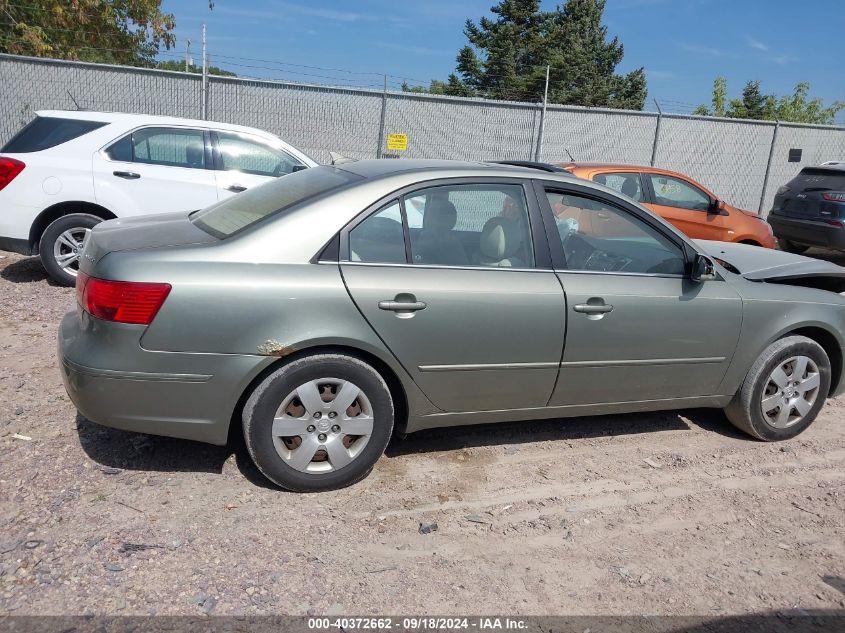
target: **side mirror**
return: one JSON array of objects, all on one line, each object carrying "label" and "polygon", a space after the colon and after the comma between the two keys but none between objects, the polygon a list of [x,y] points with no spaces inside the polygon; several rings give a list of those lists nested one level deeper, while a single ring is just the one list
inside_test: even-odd
[{"label": "side mirror", "polygon": [[727,211],[725,202],[721,200],[716,199],[711,202],[710,208],[709,206],[708,210],[708,214],[727,216],[729,215],[728,211]]},{"label": "side mirror", "polygon": [[293,165],[291,173],[296,173],[296,172],[304,170],[308,168],[306,165],[302,165],[296,164],[298,165]]},{"label": "side mirror", "polygon": [[700,283],[706,281],[716,279],[715,265],[711,259],[701,254],[696,254],[693,260],[690,277],[692,281]]}]

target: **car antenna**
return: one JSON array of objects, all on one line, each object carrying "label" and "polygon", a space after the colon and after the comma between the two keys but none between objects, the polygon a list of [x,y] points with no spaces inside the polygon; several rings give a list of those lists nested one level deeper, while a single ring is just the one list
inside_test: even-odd
[{"label": "car antenna", "polygon": [[69,89],[65,89],[68,95],[73,102],[76,107],[77,111],[79,111],[83,109],[84,108],[81,108]]},{"label": "car antenna", "polygon": [[567,148],[564,148],[564,150],[567,154],[570,160],[570,163],[574,164],[576,162],[574,159],[574,158]]}]

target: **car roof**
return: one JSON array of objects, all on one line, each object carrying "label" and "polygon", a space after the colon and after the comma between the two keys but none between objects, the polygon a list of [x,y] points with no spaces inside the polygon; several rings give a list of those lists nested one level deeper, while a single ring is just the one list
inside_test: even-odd
[{"label": "car roof", "polygon": [[39,110],[34,113],[40,117],[52,117],[108,123],[127,124],[134,127],[140,124],[151,123],[161,125],[195,126],[197,127],[246,132],[268,136],[276,136],[271,133],[257,128],[212,121],[165,116],[130,113],[81,110]]},{"label": "car roof", "polygon": [[458,172],[462,175],[484,175],[504,177],[536,178],[541,175],[544,179],[561,179],[570,181],[578,179],[570,173],[556,172],[551,173],[528,167],[479,162],[448,160],[404,159],[369,159],[340,164],[337,168],[356,174],[369,179],[375,179],[403,173],[418,172],[434,173],[439,172]]},{"label": "car roof", "polygon": [[568,169],[587,169],[599,171],[610,170],[629,170],[652,171],[671,171],[650,166],[619,163],[591,162],[562,162],[555,164]]}]

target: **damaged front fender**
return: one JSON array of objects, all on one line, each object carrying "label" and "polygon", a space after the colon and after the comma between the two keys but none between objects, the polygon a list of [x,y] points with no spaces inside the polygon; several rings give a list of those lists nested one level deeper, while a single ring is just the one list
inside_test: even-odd
[{"label": "damaged front fender", "polygon": [[786,284],[826,290],[838,293],[845,292],[845,268],[827,261],[750,245],[715,241],[694,240],[699,247],[726,269],[752,281]]}]

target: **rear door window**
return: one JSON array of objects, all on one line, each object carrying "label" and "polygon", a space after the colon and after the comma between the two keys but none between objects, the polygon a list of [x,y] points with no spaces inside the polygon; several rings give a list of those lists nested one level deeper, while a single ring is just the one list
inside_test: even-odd
[{"label": "rear door window", "polygon": [[643,189],[639,173],[631,172],[621,172],[617,173],[604,173],[593,175],[593,181],[602,184],[623,194],[639,202],[644,199]]},{"label": "rear door window", "polygon": [[38,117],[26,126],[0,149],[1,153],[28,153],[40,151],[51,148],[80,137],[87,133],[105,126],[105,122],[72,119],[53,117]]},{"label": "rear door window", "polygon": [[[201,169],[206,168],[205,157],[205,145],[204,134],[202,130],[191,129],[156,127],[151,127],[137,130],[131,134],[131,142],[132,162],[177,167]],[[125,155],[125,148],[120,146],[122,139],[111,146],[107,152],[111,157],[111,149],[117,145]]]},{"label": "rear door window", "polygon": [[478,184],[440,185],[414,192],[405,198],[413,264],[432,265],[534,268],[534,254],[526,199],[522,185],[507,184]]}]

